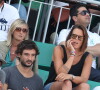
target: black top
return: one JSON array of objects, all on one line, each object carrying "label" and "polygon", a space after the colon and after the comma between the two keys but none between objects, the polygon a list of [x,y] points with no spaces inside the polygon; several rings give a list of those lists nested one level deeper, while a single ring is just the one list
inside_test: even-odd
[{"label": "black top", "polygon": [[[83,67],[85,60],[89,53],[87,52],[85,52],[81,58],[81,59],[77,64],[73,65],[72,66],[69,72],[69,74],[72,74],[76,76],[80,76],[82,72]],[[57,75],[55,70],[54,67],[54,63],[52,60],[51,65],[51,66],[48,78],[45,83],[45,85],[51,82],[54,82]],[[65,47],[63,46],[65,45],[61,45],[61,46],[63,49],[64,54],[63,63],[65,64],[67,60],[67,56]],[[76,84],[72,82],[73,87],[78,86]]]}]

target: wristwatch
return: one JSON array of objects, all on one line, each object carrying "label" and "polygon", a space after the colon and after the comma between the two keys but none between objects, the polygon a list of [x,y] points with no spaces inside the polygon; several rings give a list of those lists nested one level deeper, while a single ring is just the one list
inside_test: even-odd
[{"label": "wristwatch", "polygon": [[75,75],[71,74],[72,76],[72,81],[73,79],[74,81]]}]

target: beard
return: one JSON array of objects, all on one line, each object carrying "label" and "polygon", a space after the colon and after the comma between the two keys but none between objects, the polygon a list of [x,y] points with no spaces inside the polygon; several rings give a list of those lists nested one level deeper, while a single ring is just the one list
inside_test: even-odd
[{"label": "beard", "polygon": [[[34,64],[33,63],[31,60],[27,60],[26,62],[21,61],[21,65],[24,67],[30,67]],[[28,62],[32,63],[29,65],[25,64]]]}]

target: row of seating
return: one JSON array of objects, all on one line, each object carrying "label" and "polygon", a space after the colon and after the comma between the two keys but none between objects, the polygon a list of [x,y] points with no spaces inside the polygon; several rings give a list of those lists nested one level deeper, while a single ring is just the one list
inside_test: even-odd
[{"label": "row of seating", "polygon": [[[45,82],[48,76],[51,62],[52,58],[52,53],[55,46],[56,45],[46,43],[38,42],[35,41],[35,42],[37,45],[39,49],[40,53],[38,56],[38,60],[39,72],[40,77],[44,80],[42,81]],[[88,82],[87,82],[90,86],[91,89],[89,90],[92,90],[94,87],[99,86],[100,86],[100,83],[88,80]]]}]

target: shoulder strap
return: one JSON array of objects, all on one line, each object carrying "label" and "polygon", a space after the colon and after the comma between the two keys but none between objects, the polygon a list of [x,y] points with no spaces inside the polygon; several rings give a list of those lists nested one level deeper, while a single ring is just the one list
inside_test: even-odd
[{"label": "shoulder strap", "polygon": [[84,61],[89,54],[89,52],[85,52],[82,57],[83,60],[84,58]]},{"label": "shoulder strap", "polygon": [[64,45],[59,45],[62,47],[64,56],[63,61],[63,63],[65,63],[67,59],[67,57],[66,50]]},{"label": "shoulder strap", "polygon": [[79,61],[79,65],[81,63],[84,63],[86,59],[86,58],[89,54],[89,52],[85,52],[81,58],[80,62]]}]

